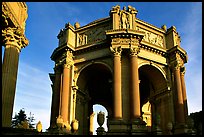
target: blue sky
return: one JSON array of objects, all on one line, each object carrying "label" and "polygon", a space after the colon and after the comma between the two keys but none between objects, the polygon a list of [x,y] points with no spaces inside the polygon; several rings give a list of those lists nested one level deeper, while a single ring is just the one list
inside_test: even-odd
[{"label": "blue sky", "polygon": [[[28,115],[30,112],[34,114],[35,122],[36,124],[39,120],[42,122],[44,130],[48,128],[50,121],[51,99],[51,81],[49,78],[49,73],[53,73],[54,62],[50,58],[51,54],[58,45],[58,41],[57,36],[61,28],[64,28],[64,24],[70,22],[73,26],[75,22],[79,22],[83,26],[95,20],[109,16],[109,12],[112,7],[118,4],[121,7],[130,5],[134,7],[138,10],[137,18],[154,25],[154,26],[161,27],[164,23],[168,28],[175,25],[181,37],[181,47],[187,51],[188,57],[188,63],[185,64],[186,68],[186,75],[185,73],[188,107],[189,113],[201,111],[202,109],[202,3],[196,2],[121,2],[56,2],[26,2],[28,9],[28,18],[26,22],[26,36],[30,42],[28,46],[20,53],[19,67],[18,72],[17,86],[13,112],[13,116],[17,111],[17,114],[22,107]],[[96,110],[103,110],[101,107]]]}]

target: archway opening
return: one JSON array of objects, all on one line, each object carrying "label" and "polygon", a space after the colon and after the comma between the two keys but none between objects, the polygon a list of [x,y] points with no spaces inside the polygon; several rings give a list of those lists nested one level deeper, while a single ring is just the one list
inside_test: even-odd
[{"label": "archway opening", "polygon": [[106,108],[109,115],[113,114],[112,113],[112,74],[110,69],[105,65],[101,63],[94,63],[86,67],[81,71],[77,81],[77,85],[79,89],[77,93],[76,112],[76,119],[78,119],[81,124],[81,127],[79,127],[79,134],[84,134],[82,135],[91,134],[89,133],[90,121],[90,115],[94,112],[93,109],[93,105],[95,104],[99,104]]},{"label": "archway opening", "polygon": [[[165,112],[164,111],[160,109],[162,108],[160,100],[160,93],[166,90],[167,84],[163,74],[162,73],[159,69],[154,66],[150,65],[144,65],[139,68],[140,90],[140,98],[141,114],[143,118],[143,122],[144,120],[146,122],[149,129],[150,130],[159,125],[162,129],[163,123],[166,121],[163,119],[165,115],[161,112]],[[159,116],[162,120],[158,122],[158,118]]]}]

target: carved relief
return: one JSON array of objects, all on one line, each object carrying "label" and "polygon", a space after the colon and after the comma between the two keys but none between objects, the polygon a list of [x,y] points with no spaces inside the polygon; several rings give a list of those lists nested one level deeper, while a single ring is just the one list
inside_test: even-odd
[{"label": "carved relief", "polygon": [[139,27],[136,27],[137,30],[145,32],[145,36],[144,36],[143,40],[152,44],[153,44],[163,47],[164,45],[164,41],[162,36],[160,35],[158,35],[143,29]]},{"label": "carved relief", "polygon": [[82,45],[88,44],[87,43],[87,36],[84,34],[80,35],[79,36],[79,46]]},{"label": "carved relief", "polygon": [[105,29],[106,30],[112,29],[111,28],[111,26],[109,25],[103,26],[105,25],[98,27],[97,27],[87,31],[85,33],[81,34],[79,34],[78,40],[78,44],[79,46],[87,44],[92,44],[92,43],[101,41],[106,39]]}]

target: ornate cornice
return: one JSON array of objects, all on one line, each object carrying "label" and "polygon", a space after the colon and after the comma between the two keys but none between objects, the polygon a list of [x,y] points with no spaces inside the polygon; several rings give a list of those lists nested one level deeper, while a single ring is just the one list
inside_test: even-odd
[{"label": "ornate cornice", "polygon": [[165,49],[158,47],[153,47],[143,44],[141,44],[140,47],[142,49],[155,53],[165,57],[167,56],[167,53]]}]

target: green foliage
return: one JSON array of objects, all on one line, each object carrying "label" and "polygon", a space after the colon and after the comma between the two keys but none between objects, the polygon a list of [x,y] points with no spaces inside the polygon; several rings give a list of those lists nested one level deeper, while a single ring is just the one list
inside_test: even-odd
[{"label": "green foliage", "polygon": [[35,126],[34,122],[33,124],[34,120],[35,120],[33,115],[35,114],[31,114],[31,113],[30,111],[30,116],[28,118],[29,128],[34,128],[34,124]]},{"label": "green foliage", "polygon": [[22,123],[26,121],[27,123],[28,121],[29,127],[30,128],[34,128],[34,126],[35,124],[31,123],[35,121],[33,120],[35,120],[33,115],[32,115],[30,111],[30,115],[27,119],[27,115],[25,114],[25,110],[24,109],[20,109],[19,113],[17,114],[15,114],[14,118],[13,118],[11,123],[11,127],[16,128],[18,128],[20,125],[22,127],[23,126]]}]

